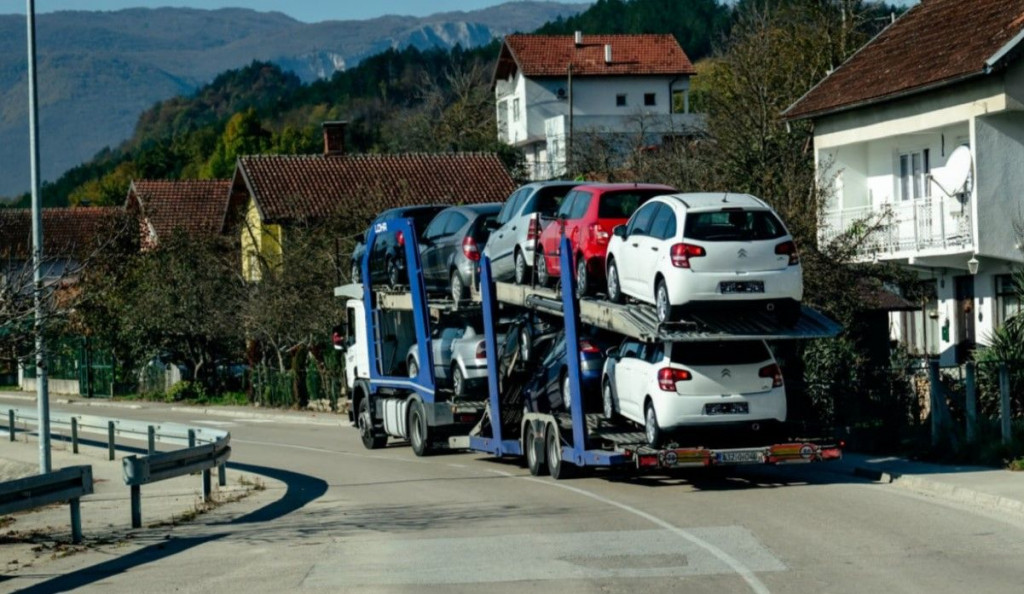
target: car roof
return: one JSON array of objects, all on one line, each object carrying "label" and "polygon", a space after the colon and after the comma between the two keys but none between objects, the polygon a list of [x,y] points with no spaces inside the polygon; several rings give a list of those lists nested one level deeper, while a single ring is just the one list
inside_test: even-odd
[{"label": "car roof", "polygon": [[461,211],[466,214],[482,215],[494,214],[498,213],[502,207],[504,203],[480,203],[476,204],[451,206],[445,209],[445,211]]},{"label": "car roof", "polygon": [[586,183],[575,186],[575,190],[595,190],[599,192],[620,191],[636,189],[639,190],[658,190],[662,191],[666,194],[677,193],[676,189],[670,186],[660,184],[642,183]]},{"label": "car roof", "polygon": [[689,210],[719,210],[725,208],[743,208],[770,209],[768,205],[760,199],[748,194],[722,192],[720,193],[678,193],[663,197],[681,204]]},{"label": "car roof", "polygon": [[437,204],[431,204],[429,205],[413,205],[397,207],[385,210],[378,215],[378,218],[385,217],[392,215],[400,215],[403,213],[410,213],[420,211],[441,211],[449,205]]}]

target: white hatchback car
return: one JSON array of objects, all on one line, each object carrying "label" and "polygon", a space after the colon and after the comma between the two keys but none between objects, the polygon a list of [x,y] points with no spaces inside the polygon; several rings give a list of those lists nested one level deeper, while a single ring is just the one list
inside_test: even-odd
[{"label": "white hatchback car", "polygon": [[605,416],[611,418],[618,414],[643,426],[648,444],[655,448],[663,445],[667,433],[678,429],[730,424],[784,422],[787,414],[787,404],[781,369],[764,341],[646,343],[627,338],[617,349],[611,349],[604,365],[602,388]]},{"label": "white hatchback car", "polygon": [[797,250],[792,238],[779,218],[766,203],[750,195],[721,193],[669,194],[652,199],[634,213],[626,225],[616,227],[610,240],[606,265],[608,298],[619,303],[627,296],[655,305],[660,322],[676,319],[684,310],[736,304],[775,311],[783,325],[792,326],[799,320],[803,288],[802,270]]}]

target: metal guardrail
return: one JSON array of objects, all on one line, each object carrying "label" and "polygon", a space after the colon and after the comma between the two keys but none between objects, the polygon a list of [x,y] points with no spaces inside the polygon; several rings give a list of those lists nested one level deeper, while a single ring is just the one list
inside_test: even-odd
[{"label": "metal guardrail", "polygon": [[221,469],[220,485],[224,485],[223,468],[231,452],[229,434],[213,443],[165,453],[157,453],[144,456],[128,456],[123,459],[124,482],[131,487],[131,511],[133,528],[141,528],[141,485],[202,471],[204,501],[209,501],[211,494],[211,482],[210,469],[216,466]]},{"label": "metal guardrail", "polygon": [[72,542],[76,544],[82,542],[80,497],[93,493],[92,467],[87,465],[70,467],[50,473],[28,477],[0,483],[0,515],[3,515],[64,501],[69,501],[71,518]]},{"label": "metal guardrail", "polygon": [[[211,494],[210,468],[218,467],[218,485],[226,486],[226,462],[230,455],[230,434],[222,430],[193,427],[177,423],[155,423],[58,412],[50,412],[50,428],[66,428],[70,433],[73,453],[79,453],[79,432],[102,434],[107,435],[108,459],[115,460],[116,440],[118,436],[129,439],[146,440],[148,454],[144,456],[128,456],[123,459],[125,484],[131,488],[131,512],[133,529],[141,527],[141,485],[188,474],[202,472],[204,501],[209,501]],[[36,409],[12,408],[8,410],[8,428],[11,441],[15,441],[18,422],[37,425],[39,420]],[[156,451],[156,443],[186,445],[185,449],[162,453]]]}]

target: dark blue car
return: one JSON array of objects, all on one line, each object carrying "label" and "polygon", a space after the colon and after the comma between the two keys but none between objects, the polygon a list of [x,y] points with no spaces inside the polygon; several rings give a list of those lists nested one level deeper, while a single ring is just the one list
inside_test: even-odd
[{"label": "dark blue car", "polygon": [[[571,410],[570,392],[566,356],[566,339],[564,329],[555,336],[550,349],[543,357],[525,391],[525,398],[528,409],[534,412],[567,412]],[[579,341],[581,376],[584,405],[584,412],[599,412],[602,408],[600,385],[607,341],[594,336],[582,336]]]}]

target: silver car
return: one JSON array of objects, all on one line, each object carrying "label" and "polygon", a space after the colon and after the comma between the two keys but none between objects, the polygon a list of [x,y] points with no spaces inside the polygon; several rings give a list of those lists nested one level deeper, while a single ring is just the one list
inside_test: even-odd
[{"label": "silver car", "polygon": [[553,217],[561,201],[570,190],[583,182],[571,181],[547,181],[527,184],[515,191],[506,201],[494,223],[495,228],[490,235],[483,253],[490,258],[492,274],[496,280],[513,280],[518,284],[528,284],[530,276],[530,270],[534,263],[534,245],[543,229],[543,222],[536,216]]},{"label": "silver car", "polygon": [[[481,328],[469,322],[463,324],[433,329],[431,344],[432,344],[435,380],[438,386],[451,388],[456,399],[470,395],[485,394],[488,374],[486,352],[485,335]],[[406,363],[409,376],[414,378],[418,375],[420,367],[417,344],[413,344],[407,352]],[[503,339],[503,335],[498,335],[497,340],[499,345]]]}]

